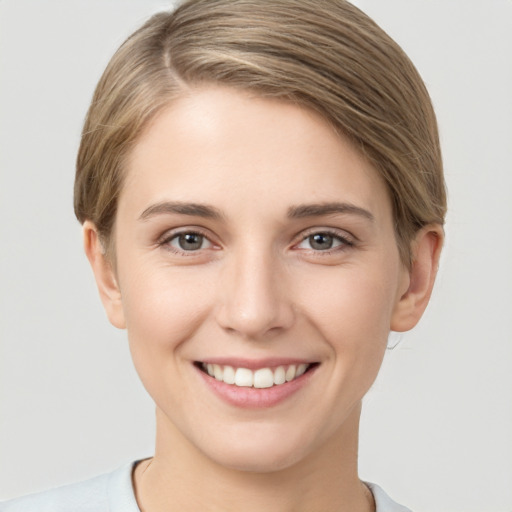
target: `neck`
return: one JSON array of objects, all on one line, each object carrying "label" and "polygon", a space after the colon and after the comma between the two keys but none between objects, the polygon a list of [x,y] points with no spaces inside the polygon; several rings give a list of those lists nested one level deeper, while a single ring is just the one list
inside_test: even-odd
[{"label": "neck", "polygon": [[299,462],[278,471],[260,472],[242,471],[225,467],[212,460],[201,453],[185,439],[165,417],[162,412],[157,411],[157,437],[155,457],[138,465],[134,474],[134,482],[137,500],[142,512],[170,512],[186,510],[204,510],[210,512],[227,512],[243,510],[247,512],[302,512],[316,510],[327,512],[373,512],[375,507],[371,493],[360,481],[357,474],[357,453],[360,406],[358,406],[343,425],[343,429],[335,434],[324,444]]}]

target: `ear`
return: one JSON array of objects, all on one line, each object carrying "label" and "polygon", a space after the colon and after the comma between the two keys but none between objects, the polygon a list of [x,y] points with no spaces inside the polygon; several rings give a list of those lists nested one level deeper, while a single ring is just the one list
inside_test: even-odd
[{"label": "ear", "polygon": [[442,226],[435,224],[423,227],[417,234],[412,244],[412,263],[410,269],[403,269],[409,279],[405,279],[405,290],[402,290],[393,312],[390,329],[394,331],[402,332],[412,329],[419,321],[429,301],[433,287],[438,268],[440,255],[444,239],[444,232]]},{"label": "ear", "polygon": [[109,321],[116,327],[122,329],[126,328],[121,298],[121,293],[119,288],[114,270],[100,239],[95,225],[89,221],[83,223],[83,237],[84,249],[93,271],[101,299]]}]

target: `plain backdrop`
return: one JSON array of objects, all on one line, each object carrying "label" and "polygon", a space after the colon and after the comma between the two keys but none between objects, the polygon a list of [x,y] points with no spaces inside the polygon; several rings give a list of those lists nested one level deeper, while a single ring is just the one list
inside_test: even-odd
[{"label": "plain backdrop", "polygon": [[[94,86],[114,49],[151,14],[171,4],[155,0],[31,0],[0,0],[0,476],[0,500],[106,472],[130,460],[151,455],[154,438],[154,409],[131,365],[125,334],[109,325],[100,304],[91,273],[81,247],[81,230],[71,211],[74,162],[82,123]],[[387,354],[382,372],[365,401],[361,431],[361,478],[379,483],[398,501],[418,512],[512,512],[512,0],[359,0],[359,5],[400,43],[418,67],[430,91],[438,114],[450,201],[445,252],[432,303],[420,325]]]}]

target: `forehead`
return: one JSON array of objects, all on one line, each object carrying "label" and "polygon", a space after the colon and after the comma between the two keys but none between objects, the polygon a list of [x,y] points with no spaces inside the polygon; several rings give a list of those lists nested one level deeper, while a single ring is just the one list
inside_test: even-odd
[{"label": "forehead", "polygon": [[390,208],[386,187],[376,171],[348,140],[341,136],[318,114],[287,102],[263,98],[226,88],[210,87],[197,89],[178,99],[155,117],[140,138],[128,160],[126,181],[120,199],[120,208],[127,203],[141,211],[152,202],[171,200],[182,201],[202,201],[219,206],[224,210],[243,211],[257,204],[267,211],[277,211],[279,205],[283,213],[290,205],[308,202],[325,202],[346,201],[371,209],[377,216],[387,213]]}]

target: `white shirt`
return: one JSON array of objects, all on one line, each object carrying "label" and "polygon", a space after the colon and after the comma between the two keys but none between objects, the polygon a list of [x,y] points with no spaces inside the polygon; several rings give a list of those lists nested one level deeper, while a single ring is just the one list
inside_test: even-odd
[{"label": "white shirt", "polygon": [[[135,463],[129,463],[110,473],[98,476],[89,480],[30,495],[0,503],[0,512],[140,512],[135,497],[132,482],[132,474]],[[376,512],[411,512],[410,510],[396,503],[376,484],[366,483],[373,494],[376,504]]]}]

